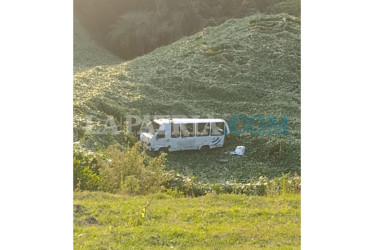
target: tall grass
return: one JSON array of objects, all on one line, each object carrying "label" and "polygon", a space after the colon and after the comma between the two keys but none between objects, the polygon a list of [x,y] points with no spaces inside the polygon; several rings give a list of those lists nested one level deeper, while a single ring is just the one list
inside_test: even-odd
[{"label": "tall grass", "polygon": [[190,249],[248,249],[257,248],[300,249],[300,195],[295,194],[281,195],[266,197],[226,194],[211,194],[197,198],[173,197],[167,194],[156,194],[144,196],[126,196],[97,192],[80,192],[74,194],[74,249],[97,249],[101,248],[116,249],[162,249],[167,248]]}]

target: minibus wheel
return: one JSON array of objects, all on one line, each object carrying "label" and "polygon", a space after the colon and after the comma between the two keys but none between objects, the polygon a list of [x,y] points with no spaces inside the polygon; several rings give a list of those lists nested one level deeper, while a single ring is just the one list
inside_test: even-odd
[{"label": "minibus wheel", "polygon": [[200,152],[205,153],[209,152],[210,148],[209,146],[205,145],[206,146],[202,146],[200,149]]},{"label": "minibus wheel", "polygon": [[159,149],[158,152],[161,156],[162,153],[168,153],[168,149],[164,147],[163,147]]}]

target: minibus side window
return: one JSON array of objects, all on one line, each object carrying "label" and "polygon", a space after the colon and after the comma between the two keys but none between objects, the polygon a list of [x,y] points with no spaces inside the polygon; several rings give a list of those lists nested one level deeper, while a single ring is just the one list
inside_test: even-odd
[{"label": "minibus side window", "polygon": [[198,123],[197,126],[197,136],[209,136],[210,132],[210,123]]},{"label": "minibus side window", "polygon": [[172,124],[171,129],[171,137],[174,138],[179,138],[180,136],[180,124]]},{"label": "minibus side window", "polygon": [[224,123],[222,122],[219,122],[215,123],[211,123],[212,125],[212,136],[219,136],[224,135]]},{"label": "minibus side window", "polygon": [[194,125],[193,123],[189,123],[187,124],[181,124],[182,133],[182,137],[194,137]]}]

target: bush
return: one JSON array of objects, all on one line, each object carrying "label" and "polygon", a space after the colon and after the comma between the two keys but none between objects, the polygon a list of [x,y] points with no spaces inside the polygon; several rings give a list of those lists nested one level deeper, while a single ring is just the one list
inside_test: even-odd
[{"label": "bush", "polygon": [[120,150],[118,145],[113,145],[104,151],[104,159],[99,160],[100,170],[100,175],[102,180],[101,185],[101,190],[114,193],[123,192],[144,194],[158,192],[161,186],[163,170],[165,166],[165,154],[158,157],[153,158],[147,155],[146,152],[142,151],[140,142],[138,142],[132,147],[128,147],[123,151]]},{"label": "bush", "polygon": [[248,183],[204,183],[198,182],[196,177],[191,176],[187,177],[172,170],[167,172],[164,171],[166,158],[166,154],[153,158],[141,149],[141,145],[139,141],[131,147],[129,146],[123,151],[120,150],[119,145],[113,145],[109,147],[101,153],[93,153],[82,149],[75,145],[74,150],[73,164],[74,172],[74,190],[88,190],[92,191],[101,190],[112,193],[141,194],[156,193],[160,191],[168,193],[178,197],[183,195],[187,197],[196,197],[205,195],[209,193],[224,194],[234,194],[257,195],[262,196],[281,195],[289,193],[300,193],[301,189],[301,178],[297,175],[284,174],[279,178],[269,179],[265,177],[254,179]]},{"label": "bush", "polygon": [[125,179],[124,183],[121,183],[121,187],[122,191],[123,191],[129,194],[135,194],[139,193],[140,189],[140,185],[139,180],[133,175],[129,175],[131,176],[126,176]]},{"label": "bush", "polygon": [[73,186],[74,190],[86,190],[95,191],[99,189],[101,183],[101,179],[98,173],[98,167],[97,163],[98,163],[96,156],[91,152],[87,152],[75,145],[73,153]]},{"label": "bush", "polygon": [[172,191],[178,191],[188,197],[193,197],[202,196],[211,193],[222,194],[229,193],[261,196],[268,196],[292,193],[300,193],[301,189],[301,178],[296,174],[292,177],[288,174],[284,174],[279,178],[275,178],[271,180],[265,177],[261,177],[248,183],[228,183],[230,182],[222,183],[201,183],[196,181],[196,178],[190,178],[177,173],[174,171],[170,171],[164,174],[164,180],[162,184],[165,189],[163,190],[169,193]]}]

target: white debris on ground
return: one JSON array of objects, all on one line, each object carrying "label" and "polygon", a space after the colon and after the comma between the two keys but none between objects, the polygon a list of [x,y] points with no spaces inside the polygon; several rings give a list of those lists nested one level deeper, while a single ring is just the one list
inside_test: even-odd
[{"label": "white debris on ground", "polygon": [[240,155],[240,156],[244,155],[245,151],[245,146],[237,146],[235,150],[235,151],[229,153],[232,155]]}]

